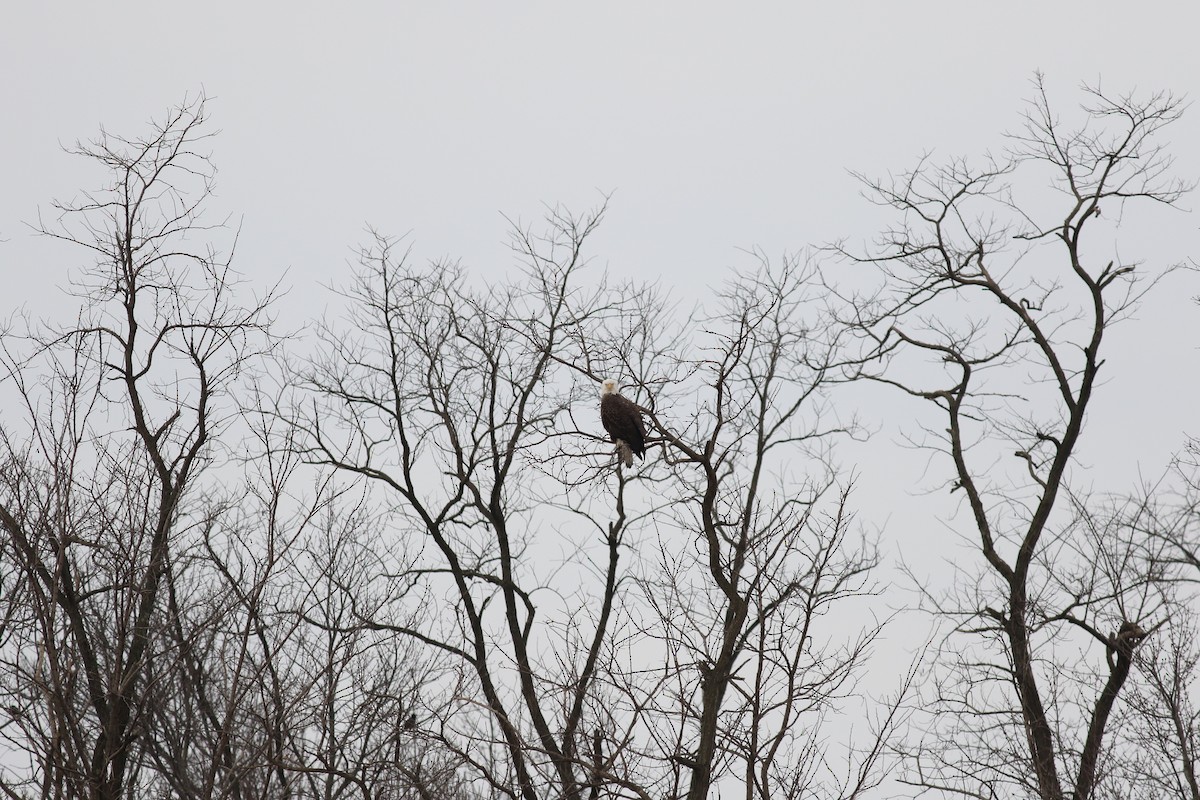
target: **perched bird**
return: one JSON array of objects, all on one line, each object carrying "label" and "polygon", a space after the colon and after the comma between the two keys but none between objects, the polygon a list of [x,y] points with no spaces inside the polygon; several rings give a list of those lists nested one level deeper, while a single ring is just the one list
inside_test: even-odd
[{"label": "perched bird", "polygon": [[603,381],[601,391],[600,413],[602,424],[616,446],[619,458],[626,467],[632,467],[634,454],[644,461],[646,431],[641,412],[636,404],[619,394],[616,381],[610,378]]}]

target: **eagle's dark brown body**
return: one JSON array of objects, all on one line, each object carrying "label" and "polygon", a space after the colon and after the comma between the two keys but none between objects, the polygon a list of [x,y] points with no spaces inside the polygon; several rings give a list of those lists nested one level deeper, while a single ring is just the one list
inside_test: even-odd
[{"label": "eagle's dark brown body", "polygon": [[625,448],[621,453],[623,461],[627,467],[632,465],[632,456],[636,455],[644,461],[646,431],[640,409],[631,401],[614,391],[606,392],[601,396],[600,412],[602,424],[619,450]]}]

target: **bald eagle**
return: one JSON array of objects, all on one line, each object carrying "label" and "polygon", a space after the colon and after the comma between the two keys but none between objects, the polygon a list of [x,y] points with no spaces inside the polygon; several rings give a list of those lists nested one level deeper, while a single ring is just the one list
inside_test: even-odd
[{"label": "bald eagle", "polygon": [[632,467],[634,454],[644,461],[645,441],[645,427],[641,412],[637,405],[618,393],[616,381],[610,378],[603,381],[601,391],[600,413],[603,426],[615,444],[620,459],[626,467]]}]

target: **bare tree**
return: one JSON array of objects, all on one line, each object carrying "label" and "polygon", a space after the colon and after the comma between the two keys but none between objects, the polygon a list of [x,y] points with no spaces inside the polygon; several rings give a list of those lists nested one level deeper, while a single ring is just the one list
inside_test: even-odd
[{"label": "bare tree", "polygon": [[[523,269],[518,278],[480,287],[457,265],[414,266],[393,241],[380,237],[362,251],[347,324],[322,332],[322,357],[297,376],[311,396],[291,411],[305,459],[372,482],[397,516],[387,546],[422,554],[404,574],[415,592],[446,612],[402,625],[361,605],[339,627],[402,632],[459,664],[458,706],[436,720],[440,742],[473,768],[477,784],[500,797],[706,797],[716,779],[744,780],[748,797],[798,797],[826,766],[812,761],[819,719],[847,689],[875,633],[828,639],[815,626],[830,604],[870,589],[865,576],[876,558],[853,527],[828,463],[828,441],[846,427],[820,413],[835,348],[814,333],[811,268],[790,259],[781,270],[766,266],[722,291],[704,337],[690,339],[671,305],[653,288],[580,281],[586,244],[603,210],[578,218],[552,209],[544,234],[515,226],[512,245]],[[600,379],[626,375],[653,428],[651,459],[636,472],[614,467],[596,417]],[[860,761],[842,796],[854,796],[878,780],[878,749]],[[643,533],[651,529],[660,537],[647,555]],[[563,551],[551,566],[547,548]]]},{"label": "bare tree", "polygon": [[691,318],[701,331],[667,361],[638,358],[645,348],[629,348],[617,368],[652,379],[639,387],[672,480],[670,513],[659,520],[658,556],[639,580],[655,619],[646,628],[666,652],[657,685],[640,700],[650,709],[647,735],[655,738],[671,758],[672,796],[706,798],[715,782],[732,779],[747,798],[785,798],[805,796],[856,797],[877,783],[878,750],[870,746],[858,764],[839,765],[817,745],[827,734],[823,718],[851,689],[880,626],[868,623],[859,634],[840,636],[824,629],[819,619],[847,598],[872,594],[868,573],[877,564],[874,548],[853,528],[848,486],[839,486],[831,453],[834,438],[854,432],[854,420],[837,417],[827,395],[838,374],[839,342],[820,315],[818,284],[812,264],[790,257],[774,267],[763,257],[753,270],[720,288],[709,316]]},{"label": "bare tree", "polygon": [[[1154,569],[1132,557],[1117,565],[1122,553],[1087,542],[1097,527],[1067,489],[1103,364],[1108,333],[1135,308],[1140,297],[1172,268],[1139,266],[1112,255],[1111,223],[1144,203],[1173,205],[1188,187],[1170,176],[1171,161],[1159,141],[1159,132],[1180,116],[1181,104],[1167,94],[1141,99],[1088,89],[1082,124],[1069,129],[1052,108],[1039,77],[1033,102],[1005,160],[987,159],[979,167],[958,159],[940,167],[925,164],[889,182],[866,181],[871,196],[900,213],[902,222],[884,234],[874,255],[841,254],[878,269],[879,289],[843,294],[852,310],[844,320],[862,336],[864,362],[853,374],[887,384],[931,403],[938,417],[914,442],[945,456],[951,492],[961,492],[978,568],[964,568],[954,593],[928,592],[930,607],[954,620],[954,631],[940,653],[940,680],[926,699],[925,735],[908,750],[908,780],[918,787],[974,797],[1031,796],[1051,800],[1096,797],[1108,725],[1139,645],[1159,620],[1164,602]],[[1025,198],[1014,175],[1028,173],[1051,182],[1054,196]]]},{"label": "bare tree", "polygon": [[80,200],[55,205],[58,217],[37,227],[43,233],[90,251],[95,262],[80,272],[74,286],[84,303],[76,323],[64,329],[31,328],[25,335],[5,335],[2,365],[9,402],[24,409],[24,419],[5,415],[0,521],[5,531],[5,595],[9,612],[0,684],[12,716],[3,731],[10,747],[27,754],[26,766],[4,777],[5,793],[15,797],[27,790],[46,796],[117,798],[134,791],[146,766],[142,744],[148,717],[176,674],[179,655],[166,633],[167,605],[164,588],[178,541],[200,522],[197,488],[232,409],[228,393],[249,361],[269,346],[265,298],[242,307],[232,296],[236,282],[228,257],[194,243],[216,228],[202,216],[214,174],[206,155],[204,98],[176,107],[143,138],[127,139],[110,134],[71,150],[108,170],[109,182]]},{"label": "bare tree", "polygon": [[[348,473],[365,476],[385,488],[402,524],[389,546],[428,552],[402,576],[445,612],[416,626],[382,618],[360,605],[354,623],[405,634],[458,661],[459,706],[431,724],[443,743],[475,768],[477,777],[499,795],[582,797],[586,780],[578,765],[583,752],[581,724],[601,642],[606,638],[616,587],[617,554],[626,524],[619,496],[610,523],[601,526],[607,553],[595,595],[554,588],[594,611],[583,653],[560,652],[561,665],[544,664],[538,653],[560,641],[537,621],[541,609],[534,596],[551,590],[546,572],[536,568],[526,554],[541,519],[530,463],[543,451],[569,401],[549,375],[566,328],[577,323],[579,293],[570,280],[582,264],[582,245],[600,219],[599,213],[580,221],[557,216],[545,255],[527,238],[514,242],[528,258],[527,281],[472,290],[460,268],[444,265],[416,270],[382,237],[361,255],[363,266],[351,295],[350,332],[332,329],[322,337],[325,354],[303,378],[317,402],[300,406],[297,424],[308,435],[306,457]],[[564,634],[569,638],[580,632],[578,624]]]}]

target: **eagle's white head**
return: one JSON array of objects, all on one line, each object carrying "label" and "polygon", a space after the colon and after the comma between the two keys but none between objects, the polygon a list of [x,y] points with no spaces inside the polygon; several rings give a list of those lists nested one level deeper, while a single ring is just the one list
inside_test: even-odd
[{"label": "eagle's white head", "polygon": [[601,396],[614,395],[618,393],[617,380],[610,378],[603,380],[601,387]]}]

